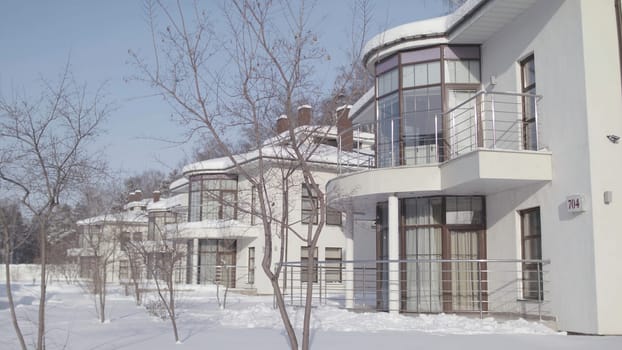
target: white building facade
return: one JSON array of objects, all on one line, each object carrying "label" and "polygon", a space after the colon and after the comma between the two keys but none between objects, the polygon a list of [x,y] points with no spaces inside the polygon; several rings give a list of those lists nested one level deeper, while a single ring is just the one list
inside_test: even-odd
[{"label": "white building facade", "polygon": [[[311,192],[306,190],[301,169],[288,140],[287,124],[279,130],[278,123],[288,122],[282,117],[277,123],[277,131],[283,131],[276,137],[265,142],[261,149],[226,157],[207,160],[187,165],[183,169],[184,177],[171,185],[172,196],[149,205],[149,232],[164,225],[164,217],[174,212],[178,216],[175,238],[185,247],[186,257],[183,267],[185,271],[185,284],[217,284],[241,291],[262,294],[273,294],[273,289],[261,266],[266,244],[264,225],[259,207],[257,189],[249,178],[256,180],[262,177],[266,184],[265,199],[272,228],[272,269],[278,262],[283,248],[283,262],[300,261],[310,253],[306,240],[309,221],[319,222],[318,214],[313,217],[313,203],[318,201]],[[294,131],[308,140],[301,148],[319,188],[324,189],[327,182],[336,176],[340,170],[347,171],[352,167],[338,168],[338,159],[355,165],[360,154],[339,150],[336,143],[337,128],[310,126],[311,107],[301,106]],[[342,286],[341,262],[354,253],[347,251],[341,212],[329,209],[325,216],[325,223],[313,254],[315,260],[332,262],[332,267],[315,272],[316,283],[328,283],[334,286]],[[369,147],[369,139],[357,143],[357,148]],[[299,285],[301,270],[296,270],[297,282]],[[285,268],[281,276],[294,273]],[[287,283],[283,277],[281,287],[287,289]],[[370,160],[367,153],[363,161]]]},{"label": "white building facade", "polygon": [[[346,218],[357,252],[386,262],[378,267],[376,308],[398,312],[487,312],[495,309],[512,314],[532,314],[537,307],[563,331],[591,334],[622,334],[622,230],[618,218],[622,212],[622,148],[622,87],[620,64],[620,1],[556,0],[471,0],[448,16],[403,25],[377,35],[366,46],[363,61],[376,78],[375,91],[356,103],[350,113],[355,126],[375,129],[375,166],[367,170],[343,175],[327,182],[328,204],[351,214]],[[355,224],[363,222],[376,229],[356,231]]]}]

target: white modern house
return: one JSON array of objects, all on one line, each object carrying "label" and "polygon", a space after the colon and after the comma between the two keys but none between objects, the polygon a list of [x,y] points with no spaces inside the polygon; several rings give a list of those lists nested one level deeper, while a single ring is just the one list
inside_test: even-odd
[{"label": "white modern house", "polygon": [[142,197],[142,192],[138,190],[129,194],[126,204],[119,210],[77,221],[78,231],[78,247],[67,250],[67,255],[73,258],[78,268],[79,277],[88,279],[93,278],[95,273],[99,272],[102,279],[104,270],[107,282],[129,282],[131,267],[128,251],[132,246],[142,246],[147,237],[147,226],[148,222],[147,207],[154,199]]},{"label": "white modern house", "polygon": [[[314,218],[312,209],[317,200],[312,191],[306,190],[299,164],[290,143],[289,132],[290,121],[299,140],[303,140],[300,150],[304,154],[319,188],[324,188],[327,182],[341,171],[349,171],[369,162],[374,135],[360,133],[349,135],[351,145],[356,143],[356,152],[351,148],[340,150],[337,144],[337,134],[349,126],[311,126],[311,106],[300,106],[294,119],[283,116],[277,120],[277,136],[265,141],[262,148],[229,157],[211,159],[187,165],[183,169],[183,178],[171,184],[171,196],[150,204],[147,209],[149,213],[149,237],[157,238],[163,227],[185,248],[186,258],[182,267],[185,272],[185,284],[221,284],[237,290],[266,294],[273,292],[270,282],[262,270],[261,262],[266,248],[263,223],[260,216],[257,189],[249,178],[257,179],[261,172],[266,183],[266,205],[269,209],[273,228],[272,245],[273,262],[277,263],[283,247],[283,262],[298,261],[310,254],[307,243],[300,237],[306,237],[309,222],[318,223],[317,212]],[[315,272],[315,281],[342,286],[341,263],[346,257],[346,239],[342,227],[342,212],[327,209],[324,227],[313,255],[315,260],[330,261],[331,267]],[[347,109],[341,109],[339,122],[348,124]],[[296,270],[298,285],[301,271]]]},{"label": "white modern house", "polygon": [[[349,113],[355,129],[375,130],[374,164],[367,169],[327,179],[328,204],[346,213],[346,235],[352,237],[357,259],[376,258],[377,309],[406,313],[467,312],[547,316],[563,331],[591,334],[622,334],[622,142],[617,142],[622,135],[621,19],[620,0],[469,0],[452,14],[399,26],[379,34],[367,43],[362,61],[376,78],[376,87],[355,104]],[[376,230],[355,230],[359,222]]]}]

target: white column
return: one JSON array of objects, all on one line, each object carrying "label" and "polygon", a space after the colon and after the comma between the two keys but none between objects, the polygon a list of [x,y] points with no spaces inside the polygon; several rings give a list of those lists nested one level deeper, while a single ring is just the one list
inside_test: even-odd
[{"label": "white column", "polygon": [[193,241],[192,263],[192,279],[191,284],[197,284],[199,256],[199,238],[194,238]]},{"label": "white column", "polygon": [[[353,241],[354,231],[354,216],[353,212],[350,208],[346,213],[345,238],[346,238],[345,247],[345,261],[354,261],[354,245]],[[345,263],[345,271],[343,277],[345,281],[345,304],[347,309],[354,309],[354,263]]]},{"label": "white column", "polygon": [[393,262],[389,262],[389,313],[399,313],[400,290],[399,271],[399,263],[396,261],[399,260],[399,211],[398,198],[394,195],[388,197],[388,259]]}]

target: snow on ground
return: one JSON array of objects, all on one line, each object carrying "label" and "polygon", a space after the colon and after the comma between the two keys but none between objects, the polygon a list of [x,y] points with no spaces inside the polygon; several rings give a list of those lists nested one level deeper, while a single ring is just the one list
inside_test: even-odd
[{"label": "snow on ground", "polygon": [[[271,296],[247,296],[229,293],[225,310],[218,308],[215,286],[194,286],[180,294],[178,306],[180,311],[178,318],[182,344],[175,344],[170,323],[151,314],[142,306],[136,306],[131,296],[125,296],[119,287],[112,287],[108,296],[107,321],[103,324],[98,322],[93,298],[79,287],[58,282],[48,286],[46,349],[80,349],[104,350],[121,349],[144,350],[177,349],[244,349],[250,347],[257,350],[288,349],[287,339],[277,310],[273,309]],[[497,349],[501,347],[505,350],[520,349],[622,349],[622,337],[569,336],[556,332],[539,323],[522,320],[501,321],[490,318],[480,319],[449,315],[406,316],[383,313],[354,313],[328,306],[322,306],[315,309],[313,314],[311,344],[313,349],[405,349],[416,348]],[[15,284],[14,297],[18,305],[17,313],[27,342],[33,344],[36,334],[38,286],[30,284]],[[10,320],[5,285],[0,284],[0,349],[18,349],[18,343]],[[297,331],[301,329],[303,314],[302,309],[289,309]],[[145,303],[149,304],[155,298],[152,294]]]}]

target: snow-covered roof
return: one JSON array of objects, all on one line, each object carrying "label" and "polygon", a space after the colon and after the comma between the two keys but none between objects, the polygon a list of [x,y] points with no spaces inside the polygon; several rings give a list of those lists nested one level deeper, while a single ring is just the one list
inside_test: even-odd
[{"label": "snow-covered roof", "polygon": [[466,16],[488,0],[468,0],[453,12],[447,15],[413,22],[397,26],[388,30],[378,34],[366,43],[362,53],[362,60],[368,65],[373,63],[367,61],[374,56],[372,61],[378,61],[389,53],[379,51],[386,47],[391,47],[391,52],[395,52],[399,50],[436,44],[448,43],[447,33],[464,20]]},{"label": "snow-covered roof", "polygon": [[115,213],[105,214],[97,216],[84,219],[77,221],[78,226],[79,225],[110,224],[117,223],[140,224],[147,224],[147,217],[146,212],[138,210],[136,211],[126,211]]},{"label": "snow-covered roof", "polygon": [[183,193],[171,197],[165,198],[160,198],[160,201],[150,203],[147,207],[147,211],[161,211],[170,209],[176,207],[182,207],[187,205],[187,197],[185,193]]},{"label": "snow-covered roof", "polygon": [[188,179],[184,177],[182,177],[174,181],[170,184],[169,189],[174,190],[187,184],[188,184]]},{"label": "snow-covered roof", "polygon": [[[361,156],[360,152],[358,153],[342,151],[340,156],[337,147],[323,144],[313,144],[309,143],[302,146],[301,152],[310,154],[307,159],[308,162],[335,165],[339,162],[343,165],[355,166],[361,164],[358,160]],[[294,150],[291,146],[278,144],[265,146],[261,148],[261,152],[258,150],[232,156],[237,164],[245,164],[256,160],[260,157],[284,160],[292,160],[296,159]],[[229,157],[221,157],[187,165],[183,169],[184,174],[201,173],[220,173],[232,170],[236,167],[234,163]],[[370,135],[357,133],[358,136],[368,139]]]}]

